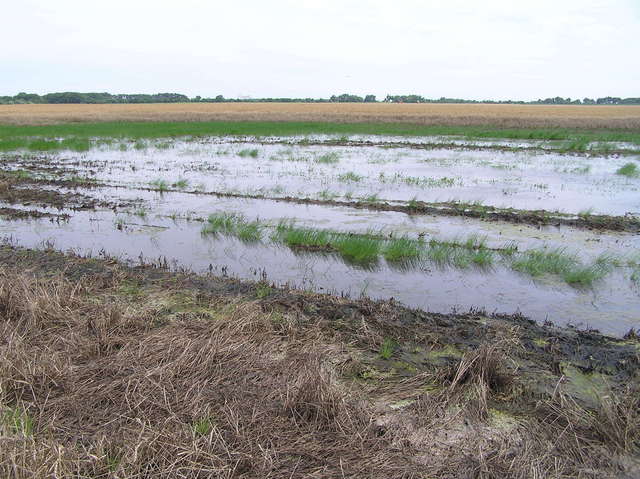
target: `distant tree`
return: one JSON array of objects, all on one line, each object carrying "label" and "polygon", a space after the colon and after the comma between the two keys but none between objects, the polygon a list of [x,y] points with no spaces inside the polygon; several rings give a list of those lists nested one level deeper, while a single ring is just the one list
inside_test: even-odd
[{"label": "distant tree", "polygon": [[374,95],[368,94],[370,95],[366,95],[364,99],[364,102],[368,103],[372,102],[376,102],[376,96]]},{"label": "distant tree", "polygon": [[361,97],[356,95],[346,94],[347,93],[337,96],[333,95],[330,99],[331,102],[362,102],[365,100]]}]

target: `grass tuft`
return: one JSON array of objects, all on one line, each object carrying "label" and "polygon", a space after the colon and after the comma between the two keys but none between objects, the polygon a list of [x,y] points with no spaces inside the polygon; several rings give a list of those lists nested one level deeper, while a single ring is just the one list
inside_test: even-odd
[{"label": "grass tuft", "polygon": [[636,178],[640,176],[640,170],[636,164],[632,162],[628,162],[617,170],[616,174],[624,176],[631,178]]}]

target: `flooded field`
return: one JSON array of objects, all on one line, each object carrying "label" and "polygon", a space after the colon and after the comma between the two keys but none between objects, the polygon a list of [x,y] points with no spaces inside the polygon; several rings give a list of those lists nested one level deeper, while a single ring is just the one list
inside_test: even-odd
[{"label": "flooded field", "polygon": [[354,297],[391,298],[409,306],[437,312],[479,310],[508,314],[518,312],[539,322],[594,328],[619,337],[640,324],[640,160],[632,145],[621,143],[584,145],[579,151],[568,151],[565,143],[549,141],[467,141],[457,138],[342,137],[320,136],[268,138],[204,138],[177,140],[100,141],[87,151],[26,152],[13,150],[2,154],[1,234],[5,241],[21,246],[49,248],[181,268]]}]

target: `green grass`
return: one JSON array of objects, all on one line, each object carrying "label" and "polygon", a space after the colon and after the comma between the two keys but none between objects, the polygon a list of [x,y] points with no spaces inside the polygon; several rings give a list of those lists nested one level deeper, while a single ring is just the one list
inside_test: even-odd
[{"label": "green grass", "polygon": [[162,192],[168,191],[169,187],[169,183],[165,180],[161,179],[155,179],[148,184],[151,188],[156,190]]},{"label": "green grass", "polygon": [[551,274],[559,276],[568,284],[576,286],[588,286],[604,277],[615,266],[620,265],[620,260],[612,256],[604,254],[599,256],[592,265],[585,265],[580,262],[576,255],[568,253],[562,248],[547,250],[529,250],[514,258],[512,262],[512,269],[537,277],[546,274]]},{"label": "green grass", "polygon": [[246,157],[257,158],[259,155],[259,150],[257,149],[243,149],[238,152],[238,156],[242,157]]},{"label": "green grass", "polygon": [[376,238],[370,237],[366,235],[336,235],[332,241],[332,246],[338,251],[340,255],[346,259],[354,262],[363,263],[372,262],[378,259],[382,248],[381,241]]},{"label": "green grass", "polygon": [[579,286],[587,286],[598,280],[603,278],[608,272],[607,268],[603,268],[596,264],[593,265],[576,267],[564,273],[562,278],[569,284]]},{"label": "green grass", "polygon": [[540,276],[547,273],[562,275],[569,271],[577,265],[578,261],[575,255],[569,254],[562,248],[548,250],[533,250],[527,251],[513,261],[512,266],[514,270],[526,273],[532,276]]},{"label": "green grass", "polygon": [[395,341],[390,338],[385,338],[380,348],[379,353],[380,358],[388,360],[392,357],[395,352],[397,345]]},{"label": "green grass", "polygon": [[368,134],[377,135],[421,136],[444,136],[453,135],[471,138],[488,138],[578,141],[577,145],[584,141],[599,142],[628,142],[640,144],[640,132],[624,130],[587,130],[560,128],[504,128],[488,126],[437,126],[383,123],[337,123],[315,122],[246,122],[219,121],[215,122],[119,122],[73,123],[53,125],[33,126],[0,125],[0,150],[6,140],[28,140],[34,137],[45,137],[52,138],[72,136],[79,138],[157,138],[237,135],[242,136],[280,136],[321,134],[334,135]]},{"label": "green grass", "polygon": [[358,182],[360,181],[365,177],[354,172],[347,172],[342,174],[338,175],[338,181],[343,182]]},{"label": "green grass", "polygon": [[420,258],[423,251],[424,251],[425,245],[423,241],[411,239],[405,236],[405,237],[390,239],[383,250],[383,255],[386,260],[392,262],[398,262],[402,261],[415,260]]},{"label": "green grass", "polygon": [[628,162],[623,166],[619,168],[616,172],[616,174],[624,176],[631,178],[636,178],[640,176],[640,170],[636,164],[632,162]]},{"label": "green grass", "polygon": [[174,188],[182,189],[186,188],[189,184],[189,181],[185,179],[179,179],[171,185]]},{"label": "green grass", "polygon": [[256,221],[252,222],[241,222],[237,224],[235,233],[238,238],[242,241],[249,242],[256,242],[261,239],[262,235],[259,223]]},{"label": "green grass", "polygon": [[306,228],[300,228],[281,222],[277,229],[273,239],[277,240],[289,246],[294,247],[329,248],[331,244],[331,236],[329,232],[325,231]]},{"label": "green grass", "polygon": [[[364,135],[425,136],[460,136],[470,139],[553,140],[565,141],[562,147],[565,151],[583,151],[589,142],[627,142],[640,145],[640,132],[624,130],[588,130],[557,128],[504,128],[489,126],[435,126],[392,123],[335,123],[313,122],[217,122],[120,122],[74,123],[54,125],[0,125],[0,152],[22,149],[35,151],[68,150],[84,151],[93,144],[94,139],[120,139],[135,140],[188,137],[195,139],[206,136],[284,136],[307,135]],[[74,137],[75,141],[65,145],[56,138]],[[148,145],[143,141],[134,144],[135,148],[145,149]]]},{"label": "green grass", "polygon": [[238,237],[241,241],[248,242],[254,242],[259,241],[262,237],[262,230],[258,221],[247,221],[243,215],[230,213],[217,213],[209,216],[206,223],[200,231],[204,234],[215,234],[222,233],[232,235]]},{"label": "green grass", "polygon": [[327,164],[334,164],[339,162],[340,158],[339,154],[335,152],[330,152],[332,153],[328,153],[315,157],[314,160],[316,163]]},{"label": "green grass", "polygon": [[263,299],[269,296],[270,296],[273,291],[271,287],[267,284],[261,283],[256,288],[256,297],[259,299]]},{"label": "green grass", "polygon": [[209,418],[202,418],[197,420],[193,424],[193,430],[196,435],[201,436],[206,436],[210,434],[213,429],[215,425],[214,421]]},{"label": "green grass", "polygon": [[17,179],[21,180],[25,180],[32,179],[34,175],[30,172],[26,170],[15,170],[11,171],[6,171],[6,173],[12,176]]},{"label": "green grass", "polygon": [[418,208],[419,206],[419,202],[416,196],[412,197],[407,203],[407,207],[410,209],[414,210]]},{"label": "green grass", "polygon": [[8,426],[14,433],[23,435],[24,436],[32,436],[34,429],[34,422],[27,412],[16,407],[17,408],[8,408],[0,413],[0,419],[2,423]]},{"label": "green grass", "polygon": [[243,217],[232,213],[218,213],[216,214],[212,214],[208,217],[207,224],[203,228],[202,232],[204,233],[213,234],[221,232],[228,233],[234,231],[237,223],[243,220]]}]

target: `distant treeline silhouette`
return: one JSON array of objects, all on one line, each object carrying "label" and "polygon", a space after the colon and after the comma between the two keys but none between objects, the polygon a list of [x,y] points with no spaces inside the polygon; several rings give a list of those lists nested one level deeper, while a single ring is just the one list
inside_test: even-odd
[{"label": "distant treeline silhouette", "polygon": [[[292,102],[315,103],[371,103],[378,102],[375,95],[360,96],[349,94],[334,95],[327,99],[301,98],[226,98],[221,95],[211,98],[198,96],[191,98],[185,95],[176,93],[134,94],[111,94],[106,92],[98,93],[65,92],[51,93],[43,95],[22,92],[14,96],[0,96],[0,104],[105,104],[166,103],[253,102]],[[431,99],[416,95],[387,95],[382,102],[397,103],[478,103],[501,104],[538,104],[579,105],[640,105],[640,98],[628,98],[612,97],[575,99],[558,97],[528,101],[506,100],[499,101],[493,100],[470,100],[442,97],[438,99]]]}]

